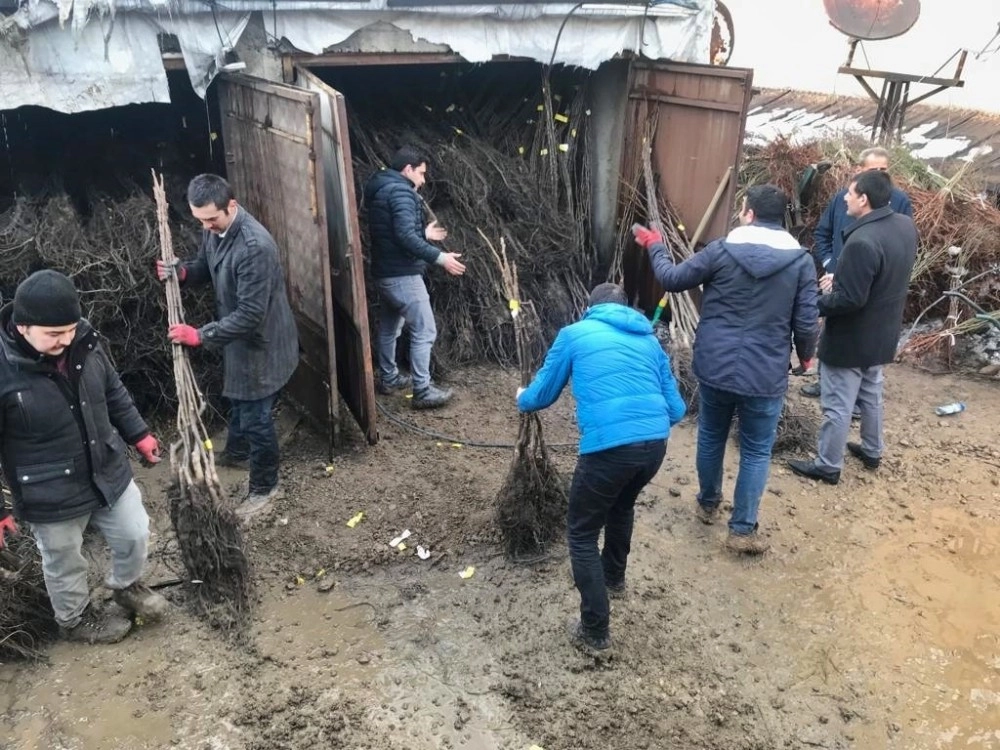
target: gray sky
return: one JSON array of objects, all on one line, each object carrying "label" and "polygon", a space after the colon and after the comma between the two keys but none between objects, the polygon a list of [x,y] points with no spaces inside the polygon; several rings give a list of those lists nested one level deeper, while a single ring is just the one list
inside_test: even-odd
[{"label": "gray sky", "polygon": [[[755,68],[754,84],[765,87],[786,87],[847,95],[865,95],[859,84],[851,77],[837,74],[837,68],[846,60],[849,39],[830,25],[821,0],[724,0],[734,16],[735,46],[730,66]],[[966,84],[964,89],[952,89],[937,95],[929,103],[986,110],[1000,113],[1000,51],[975,57],[995,34],[1000,23],[1000,0],[922,0],[920,18],[910,31],[897,39],[865,43],[857,49],[854,66],[931,76],[962,46],[970,50],[964,76]],[[952,77],[957,57],[936,74],[940,77]],[[915,83],[911,89],[911,98],[928,89]],[[999,37],[990,44],[991,49],[1000,49]],[[881,82],[876,80],[874,87],[879,90]]]}]

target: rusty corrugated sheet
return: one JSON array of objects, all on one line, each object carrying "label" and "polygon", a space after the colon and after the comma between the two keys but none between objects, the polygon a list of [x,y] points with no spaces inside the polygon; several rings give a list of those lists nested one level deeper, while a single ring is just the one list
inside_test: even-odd
[{"label": "rusty corrugated sheet", "polygon": [[[920,157],[934,166],[959,163],[971,159],[989,184],[1000,185],[1000,114],[925,104],[909,107],[903,130],[903,141]],[[756,93],[751,103],[748,135],[753,136],[755,130],[796,134],[820,133],[826,126],[831,133],[851,129],[866,136],[870,134],[876,111],[876,103],[869,97],[851,97],[790,90],[763,89]],[[947,156],[920,156],[934,152],[933,142],[940,144],[940,151],[950,151]]]}]

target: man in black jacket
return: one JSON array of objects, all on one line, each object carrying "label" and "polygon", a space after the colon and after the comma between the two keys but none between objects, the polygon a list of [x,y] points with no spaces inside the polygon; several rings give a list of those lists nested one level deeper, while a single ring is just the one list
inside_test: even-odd
[{"label": "man in black jacket", "polygon": [[[82,316],[77,292],[69,278],[50,269],[34,273],[18,286],[13,302],[0,310],[0,454],[16,517],[29,524],[41,555],[47,591],[63,638],[90,643],[113,643],[127,636],[133,622],[109,611],[100,612],[90,603],[86,559],[82,553],[83,533],[89,523],[100,530],[112,551],[112,568],[106,582],[119,606],[151,622],[166,614],[167,602],[139,581],[148,551],[149,521],[126,454],[126,443],[133,444],[149,462],[159,462],[159,448],[99,343],[98,334]],[[5,534],[18,529],[0,499],[0,548]]]},{"label": "man in black jacket", "polygon": [[793,339],[799,358],[807,363],[815,354],[817,323],[815,268],[808,254],[782,226],[788,197],[774,184],[749,188],[740,216],[741,225],[676,267],[658,232],[637,228],[636,240],[648,249],[654,275],[666,291],[679,292],[702,286],[703,293],[700,318],[694,344],[693,368],[699,384],[697,467],[700,488],[697,507],[698,518],[708,525],[715,522],[721,504],[724,454],[734,414],[739,416],[740,466],[734,491],[727,546],[733,551],[755,554],[765,552],[768,543],[758,534],[757,514],[767,480],[772,449],[787,390],[789,341]]},{"label": "man in black jacket", "polygon": [[[788,463],[794,473],[831,484],[839,483],[845,447],[869,469],[878,468],[883,450],[882,422],[883,416],[883,365],[894,361],[910,277],[917,250],[917,232],[912,218],[895,212],[889,205],[892,188],[891,180],[885,171],[871,170],[860,173],[844,195],[848,213],[857,220],[845,232],[845,243],[833,281],[825,278],[820,284],[825,294],[819,301],[819,313],[826,318],[819,351],[823,418],[815,461],[793,460]],[[861,413],[861,443],[847,443],[853,404],[858,403]]]},{"label": "man in black jacket", "polygon": [[[422,203],[417,192],[425,183],[428,158],[411,148],[403,147],[394,155],[389,168],[376,173],[365,186],[364,196],[367,204],[372,245],[371,270],[380,294],[378,353],[380,376],[379,391],[385,395],[413,384],[413,408],[434,408],[447,403],[452,397],[452,390],[439,388],[432,383],[430,373],[431,350],[437,334],[435,320],[423,274],[428,265],[438,265],[451,275],[461,275],[466,271],[457,253],[442,252],[430,242],[445,240],[447,232],[435,222],[425,225]],[[396,364],[396,342],[405,325],[409,330],[411,379],[400,374]]]},{"label": "man in black jacket", "polygon": [[[271,412],[281,389],[286,385],[299,363],[298,333],[289,302],[277,247],[270,233],[237,201],[228,182],[218,175],[202,174],[191,180],[186,194],[193,216],[201,222],[204,231],[197,257],[176,267],[178,278],[185,287],[211,282],[214,288],[218,319],[198,329],[185,324],[171,326],[168,333],[170,340],[190,347],[203,346],[222,349],[224,366],[223,396],[230,401],[231,413],[225,449],[219,457],[219,465],[243,467],[249,464],[249,494],[236,511],[246,519],[262,510],[281,493],[278,482],[279,446]],[[164,281],[172,271],[157,261],[158,276]]]}]

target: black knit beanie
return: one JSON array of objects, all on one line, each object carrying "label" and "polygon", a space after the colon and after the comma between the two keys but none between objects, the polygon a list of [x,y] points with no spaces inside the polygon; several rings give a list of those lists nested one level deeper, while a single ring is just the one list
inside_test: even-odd
[{"label": "black knit beanie", "polygon": [[35,272],[22,282],[16,289],[13,305],[13,322],[18,325],[35,325],[56,327],[76,324],[81,319],[81,308],[78,293],[72,281],[66,276],[56,271],[47,269]]}]

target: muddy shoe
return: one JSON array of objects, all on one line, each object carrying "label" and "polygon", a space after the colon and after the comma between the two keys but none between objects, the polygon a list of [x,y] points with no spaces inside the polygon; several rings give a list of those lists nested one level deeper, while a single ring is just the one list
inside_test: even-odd
[{"label": "muddy shoe", "polygon": [[271,502],[284,496],[284,492],[279,484],[274,487],[270,490],[263,492],[251,491],[246,498],[234,511],[243,519],[248,519],[258,514],[268,508]]},{"label": "muddy shoe", "polygon": [[606,582],[606,590],[609,598],[618,600],[625,599],[627,595],[627,590],[624,580],[616,583]]},{"label": "muddy shoe", "polygon": [[696,502],[696,518],[704,524],[709,525],[713,525],[719,517],[720,507],[721,503],[711,507],[703,505],[699,502]]},{"label": "muddy shoe", "polygon": [[165,598],[140,582],[136,582],[124,589],[116,590],[113,595],[115,602],[126,611],[134,614],[149,623],[161,620],[168,613],[169,605]]},{"label": "muddy shoe", "polygon": [[245,470],[249,469],[249,458],[236,458],[224,452],[217,456],[215,462],[217,467],[224,467]]},{"label": "muddy shoe", "polygon": [[378,392],[382,395],[391,395],[396,392],[407,388],[412,385],[412,377],[397,372],[396,377],[391,379],[380,379],[378,386]]},{"label": "muddy shoe", "polygon": [[881,458],[870,455],[864,452],[861,444],[853,442],[847,442],[847,449],[851,455],[861,460],[866,469],[874,471],[880,467]]},{"label": "muddy shoe", "polygon": [[419,392],[415,391],[413,395],[412,406],[415,409],[428,409],[440,407],[448,403],[453,398],[453,391],[450,389],[442,389],[432,384]]},{"label": "muddy shoe", "polygon": [[726,540],[726,548],[734,552],[738,553],[759,555],[767,551],[770,547],[769,543],[756,532],[743,535],[734,533],[730,531]]},{"label": "muddy shoe", "polygon": [[609,650],[611,644],[610,634],[602,637],[598,638],[586,633],[579,619],[570,619],[567,623],[567,628],[572,644],[585,651],[598,652]]},{"label": "muddy shoe", "polygon": [[821,395],[821,387],[819,382],[815,382],[804,386],[800,388],[800,393],[805,396],[812,398],[819,398]]},{"label": "muddy shoe", "polygon": [[819,481],[832,485],[837,485],[840,480],[841,472],[826,470],[819,467],[813,461],[797,460],[789,460],[786,465],[796,474],[800,476]]},{"label": "muddy shoe", "polygon": [[60,626],[60,636],[65,640],[89,644],[111,644],[120,642],[126,637],[132,628],[133,624],[131,620],[120,615],[96,611],[93,606],[88,606],[78,624],[72,628]]}]

